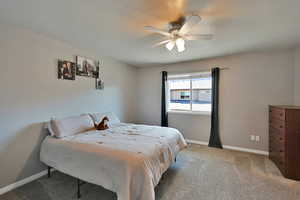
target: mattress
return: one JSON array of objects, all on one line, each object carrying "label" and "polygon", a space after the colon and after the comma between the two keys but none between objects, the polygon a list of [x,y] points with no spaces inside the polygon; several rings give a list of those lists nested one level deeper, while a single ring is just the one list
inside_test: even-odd
[{"label": "mattress", "polygon": [[176,129],[163,127],[120,123],[106,130],[102,131],[93,130],[79,134],[58,139],[50,136],[46,137],[41,146],[40,157],[41,161],[50,166],[62,172],[78,178],[84,181],[102,186],[107,189],[117,193],[118,200],[155,200],[154,188],[159,182],[162,175],[170,166],[174,161],[179,151],[186,147],[186,143],[181,133]]}]

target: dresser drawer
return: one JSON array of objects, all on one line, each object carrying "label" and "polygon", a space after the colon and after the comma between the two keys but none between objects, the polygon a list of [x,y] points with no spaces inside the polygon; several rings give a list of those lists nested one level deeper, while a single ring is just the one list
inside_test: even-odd
[{"label": "dresser drawer", "polygon": [[280,159],[280,161],[284,161],[285,159],[286,154],[284,150],[277,149],[275,146],[275,148],[271,147],[269,149],[269,156],[274,158],[275,159],[279,161]]},{"label": "dresser drawer", "polygon": [[276,153],[284,153],[286,151],[285,144],[285,138],[277,134],[274,134],[274,132],[270,134],[269,139],[269,150]]},{"label": "dresser drawer", "polygon": [[285,128],[285,121],[280,120],[276,118],[272,118],[270,119],[269,120],[269,126],[277,129],[281,131],[282,132],[284,132]]},{"label": "dresser drawer", "polygon": [[284,121],[285,121],[285,110],[281,108],[274,107],[270,107],[269,113],[270,119],[278,119]]},{"label": "dresser drawer", "polygon": [[285,140],[285,136],[286,138],[285,133],[285,131],[281,129],[273,128],[275,127],[270,126],[269,129],[269,137],[273,137],[275,139],[280,140],[284,142]]},{"label": "dresser drawer", "polygon": [[278,152],[282,152],[281,151],[285,152],[286,148],[285,150],[285,142],[283,138],[270,137],[269,141],[270,143],[270,147],[274,150]]}]

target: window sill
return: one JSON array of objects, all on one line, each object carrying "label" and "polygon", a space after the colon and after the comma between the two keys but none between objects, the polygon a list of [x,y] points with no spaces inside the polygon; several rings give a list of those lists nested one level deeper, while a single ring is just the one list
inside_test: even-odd
[{"label": "window sill", "polygon": [[210,116],[211,114],[211,112],[207,111],[178,111],[170,110],[172,111],[168,111],[168,113],[173,114],[178,114],[193,115],[201,115]]}]

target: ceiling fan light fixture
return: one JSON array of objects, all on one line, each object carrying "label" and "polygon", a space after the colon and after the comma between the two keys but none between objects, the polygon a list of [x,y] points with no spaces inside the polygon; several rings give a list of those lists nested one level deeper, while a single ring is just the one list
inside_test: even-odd
[{"label": "ceiling fan light fixture", "polygon": [[200,33],[194,32],[196,27],[199,26],[202,19],[198,14],[190,14],[192,15],[187,15],[181,17],[175,21],[171,22],[169,22],[169,25],[168,30],[164,30],[160,29],[150,26],[146,26],[145,29],[154,33],[156,33],[164,36],[165,40],[161,42],[160,42],[155,46],[165,45],[166,48],[170,51],[172,51],[176,45],[178,53],[179,52],[181,52],[185,51],[185,42],[187,41],[198,40],[211,40],[213,36],[213,34],[207,33]]},{"label": "ceiling fan light fixture", "polygon": [[176,44],[178,52],[183,52],[185,49],[185,42],[183,38],[179,38],[176,40]]},{"label": "ceiling fan light fixture", "polygon": [[165,46],[170,52],[174,47],[175,45],[174,41],[172,41],[168,42]]}]

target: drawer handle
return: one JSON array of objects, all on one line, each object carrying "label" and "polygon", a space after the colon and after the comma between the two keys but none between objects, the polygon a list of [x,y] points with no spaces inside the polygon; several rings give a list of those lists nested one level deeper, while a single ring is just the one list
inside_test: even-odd
[{"label": "drawer handle", "polygon": [[282,140],[282,138],[279,139]]},{"label": "drawer handle", "polygon": [[280,116],[283,116],[282,112],[281,114],[280,112]]},{"label": "drawer handle", "polygon": [[280,150],[281,154],[283,151],[284,150]]},{"label": "drawer handle", "polygon": [[283,128],[282,124],[280,127],[281,128]]}]

